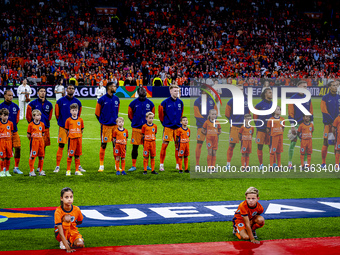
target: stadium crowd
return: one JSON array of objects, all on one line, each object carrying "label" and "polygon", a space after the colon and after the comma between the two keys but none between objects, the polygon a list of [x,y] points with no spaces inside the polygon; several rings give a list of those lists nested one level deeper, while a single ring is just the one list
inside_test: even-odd
[{"label": "stadium crowd", "polygon": [[[97,15],[93,1],[54,0],[48,1],[7,1],[2,2],[0,45],[1,86],[21,84],[23,77],[41,78],[40,84],[54,85],[63,77],[65,85],[72,82],[76,85],[95,86],[102,80],[105,87],[109,81],[123,85],[168,85],[173,82],[182,85],[190,85],[192,78],[228,78],[246,85],[261,85],[260,78],[272,79],[273,84],[295,85],[292,79],[308,78],[308,85],[325,85],[325,79],[336,79],[340,76],[339,59],[340,52],[338,24],[339,20],[335,13],[330,12],[330,1],[312,1],[309,7],[293,0],[287,1],[252,0],[224,1],[216,0],[202,1],[167,0],[159,3],[149,0],[144,1],[132,0],[117,2],[117,15]],[[323,12],[324,16],[320,19],[314,19],[305,15],[304,11]],[[334,10],[339,9],[339,2],[333,3]]]}]

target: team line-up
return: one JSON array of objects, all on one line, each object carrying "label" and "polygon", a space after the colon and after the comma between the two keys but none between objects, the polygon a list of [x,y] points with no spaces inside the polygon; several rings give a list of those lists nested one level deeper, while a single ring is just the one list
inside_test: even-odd
[{"label": "team line-up", "polygon": [[[58,147],[55,172],[59,172],[64,147],[68,142],[67,175],[71,175],[71,163],[74,156],[76,168],[75,175],[81,175],[85,171],[80,164],[80,155],[82,155],[82,134],[84,127],[84,121],[80,118],[82,106],[81,102],[74,96],[74,85],[69,85],[66,90],[67,95],[59,99],[55,106],[55,115],[59,126],[58,141]],[[101,125],[101,146],[99,156],[100,165],[98,172],[104,171],[104,157],[107,143],[113,142],[116,174],[125,176],[125,163],[126,147],[129,136],[128,131],[124,127],[124,119],[118,116],[120,104],[119,98],[114,95],[117,88],[115,84],[108,82],[106,94],[98,99],[95,114]],[[163,101],[158,108],[159,118],[163,126],[163,139],[160,156],[160,171],[164,171],[164,161],[167,147],[170,141],[174,140],[176,151],[176,167],[182,174],[184,160],[184,172],[189,172],[188,165],[190,131],[187,118],[183,116],[184,104],[178,97],[179,86],[173,85],[169,87],[171,96]],[[144,175],[150,169],[152,174],[158,174],[155,170],[156,143],[157,125],[153,123],[155,112],[155,107],[152,101],[146,98],[146,90],[142,86],[138,90],[138,97],[130,103],[128,110],[128,116],[131,121],[132,133],[131,139],[132,149],[132,166],[128,171],[135,171],[139,145],[143,145],[143,161]],[[50,145],[50,138],[49,129],[53,111],[53,106],[46,98],[46,90],[42,86],[38,91],[38,98],[29,103],[26,113],[26,118],[29,123],[27,136],[30,141],[29,176],[36,176],[34,169],[35,158],[39,157],[38,171],[40,175],[45,175],[43,168],[45,147]],[[15,149],[13,173],[22,174],[19,168],[21,144],[17,128],[20,112],[19,108],[13,101],[13,93],[10,89],[4,92],[5,101],[0,105],[1,115],[0,135],[1,143],[0,147],[1,169],[0,176],[12,176],[9,172],[10,159]],[[200,165],[201,148],[205,140],[208,152],[207,163],[212,169],[216,164],[216,155],[221,127],[217,119],[218,108],[213,99],[208,95],[208,100],[202,101],[202,97],[195,99],[194,107],[197,130],[197,141],[195,153],[196,159],[196,167]],[[281,166],[281,154],[283,150],[283,143],[284,119],[281,115],[281,109],[278,105],[273,114],[265,115],[253,115],[254,119],[266,124],[257,127],[256,140],[260,170],[263,166],[263,144],[269,145],[270,157],[270,167]],[[227,151],[227,167],[229,169],[235,145],[241,141],[241,167],[249,167],[249,155],[252,151],[252,139],[254,132],[254,127],[249,124],[252,118],[247,103],[243,104],[245,115],[233,115],[233,98],[228,101],[225,111],[225,115],[230,122],[238,123],[230,127],[229,147]],[[301,140],[300,157],[302,166],[311,166],[313,127],[313,116],[304,115],[295,105],[288,105],[289,119],[292,123],[298,123],[298,127],[292,126],[288,136],[291,141],[288,166],[292,168],[292,157],[298,136]],[[330,92],[322,98],[321,109],[325,126],[324,131],[324,143],[322,149],[322,168],[326,163],[326,159],[329,135],[335,135],[336,164],[339,164],[340,152],[340,119],[339,115],[340,97],[337,93],[336,83],[332,82],[329,84]],[[271,88],[265,88],[261,95],[262,101],[254,107],[258,110],[267,110],[272,108],[272,92]],[[302,105],[313,115],[313,110],[311,99]],[[307,88],[307,82],[301,81],[296,85],[301,88]],[[201,113],[202,102],[206,103],[207,114]],[[297,93],[291,98],[304,98],[305,94]],[[151,162],[151,170],[148,165],[149,157]],[[243,90],[243,85],[237,85],[239,89]]]}]

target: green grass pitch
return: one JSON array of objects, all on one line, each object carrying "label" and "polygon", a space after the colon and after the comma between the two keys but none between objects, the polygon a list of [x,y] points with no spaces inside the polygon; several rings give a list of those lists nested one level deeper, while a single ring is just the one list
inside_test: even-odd
[{"label": "green grass pitch", "polygon": [[[140,146],[136,171],[124,176],[115,176],[112,146],[108,145],[105,157],[105,171],[98,174],[100,139],[100,126],[94,114],[96,100],[82,100],[83,108],[81,116],[84,120],[83,156],[81,156],[81,165],[88,171],[82,176],[74,176],[74,162],[72,162],[72,177],[66,177],[66,150],[65,148],[60,173],[53,173],[56,159],[58,127],[54,116],[51,122],[51,146],[47,148],[44,166],[47,177],[28,178],[29,143],[26,137],[27,121],[21,120],[18,126],[22,144],[22,151],[20,169],[24,172],[24,176],[16,175],[10,178],[0,178],[1,191],[0,200],[0,208],[44,207],[58,206],[60,190],[67,185],[73,189],[75,197],[74,204],[80,206],[122,204],[189,202],[239,200],[244,199],[244,192],[250,186],[256,186],[260,191],[260,199],[268,200],[273,199],[331,197],[337,197],[340,191],[340,181],[336,178],[191,178],[189,174],[178,174],[175,168],[173,142],[168,146],[165,164],[165,171],[156,176],[142,174],[142,150]],[[232,222],[150,225],[132,226],[80,228],[80,232],[85,237],[86,247],[126,245],[224,241],[236,240],[232,233]],[[267,220],[264,228],[257,231],[261,240],[271,239],[339,236],[340,218],[319,218],[311,219]],[[36,229],[32,230],[0,230],[0,251],[15,250],[56,249],[60,247],[54,238],[53,229]],[[323,125],[321,112],[319,107],[321,99],[313,99],[315,133],[314,131],[312,164],[321,164],[321,154]],[[225,164],[229,125],[223,125],[218,154],[218,159]],[[126,120],[125,125],[131,135],[130,122],[127,117],[127,109],[131,99],[121,99],[120,115]],[[162,127],[160,121],[154,120],[158,126],[156,167],[158,171],[160,150],[162,135]],[[236,145],[232,163],[239,166],[241,161],[239,150],[240,146]],[[131,147],[128,143],[126,163],[127,170],[131,167]],[[253,152],[250,159],[251,163],[258,165],[255,142],[253,142]],[[332,151],[334,147],[330,146],[326,162],[334,164],[335,158]],[[183,99],[185,106],[184,114],[190,117],[190,99]],[[288,145],[285,145],[281,163],[288,164]],[[296,147],[293,160],[294,164],[299,164],[300,160],[298,148]],[[268,148],[264,147],[264,163],[269,164]],[[157,109],[163,99],[152,99]],[[205,144],[202,150],[202,162],[205,161]],[[195,130],[193,126],[191,140],[195,141]],[[283,142],[288,143],[286,133],[286,128]],[[195,153],[191,145],[191,154]],[[195,122],[192,118],[191,122],[194,126]],[[10,166],[12,172],[13,159]],[[158,115],[156,110],[156,120]]]}]

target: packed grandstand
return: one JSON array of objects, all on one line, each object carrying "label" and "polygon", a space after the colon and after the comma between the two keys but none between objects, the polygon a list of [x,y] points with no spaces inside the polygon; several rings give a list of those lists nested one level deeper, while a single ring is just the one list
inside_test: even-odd
[{"label": "packed grandstand", "polygon": [[[193,78],[215,78],[223,80],[230,79],[228,83],[242,83],[253,86],[263,85],[259,78],[271,79],[272,85],[294,85],[294,79],[307,79],[309,86],[323,86],[330,79],[336,79],[340,76],[339,63],[339,1],[293,1],[275,0],[199,1],[167,0],[159,2],[150,0],[104,1],[56,1],[16,1],[2,0],[0,25],[1,29],[0,42],[1,86],[19,85],[24,77],[41,78],[39,85],[54,85],[63,77],[67,84],[71,78],[76,79],[76,84],[94,86],[103,80],[104,85],[109,81],[120,82],[125,85],[152,85],[154,77],[159,77],[163,81],[155,85],[168,85],[175,82],[179,85],[191,85]],[[109,5],[115,9],[115,14],[99,15],[94,7]]]}]

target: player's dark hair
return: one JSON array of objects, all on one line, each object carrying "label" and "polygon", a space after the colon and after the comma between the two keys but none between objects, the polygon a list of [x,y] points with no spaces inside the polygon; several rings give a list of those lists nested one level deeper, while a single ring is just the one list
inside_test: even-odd
[{"label": "player's dark hair", "polygon": [[4,91],[4,95],[7,95],[7,93],[13,91],[9,89],[7,89]]},{"label": "player's dark hair", "polygon": [[328,83],[327,86],[329,87],[334,83],[336,82],[334,81],[332,81]]},{"label": "player's dark hair", "polygon": [[265,88],[263,92],[261,94],[261,99],[264,100],[265,100],[265,96],[267,91],[272,89],[270,88]]},{"label": "player's dark hair", "polygon": [[188,119],[187,118],[186,116],[182,116],[181,118],[181,122],[184,118]]},{"label": "player's dark hair", "polygon": [[299,86],[302,84],[306,83],[307,84],[308,84],[307,81],[303,80],[300,80],[297,84],[296,86],[298,87]]},{"label": "player's dark hair", "polygon": [[70,110],[74,109],[78,109],[79,108],[77,103],[74,103],[70,105]]},{"label": "player's dark hair", "polygon": [[106,86],[107,87],[114,85],[114,83],[112,82],[108,82]]},{"label": "player's dark hair", "polygon": [[37,91],[38,93],[41,89],[45,89],[46,92],[46,88],[44,87],[39,87]]},{"label": "player's dark hair", "polygon": [[10,116],[9,115],[9,110],[6,108],[2,108],[0,111],[0,115]]},{"label": "player's dark hair", "polygon": [[68,84],[67,88],[69,88],[71,85],[74,89],[75,87],[75,85],[73,84]]},{"label": "player's dark hair", "polygon": [[[70,191],[73,195],[73,190],[71,188],[67,187],[66,187],[62,189],[61,192],[61,198],[62,198],[65,192],[69,192]],[[61,206],[63,209],[63,201],[59,201],[61,202]]]}]

